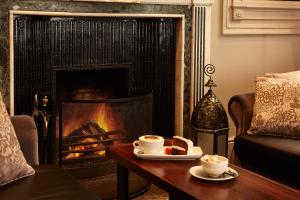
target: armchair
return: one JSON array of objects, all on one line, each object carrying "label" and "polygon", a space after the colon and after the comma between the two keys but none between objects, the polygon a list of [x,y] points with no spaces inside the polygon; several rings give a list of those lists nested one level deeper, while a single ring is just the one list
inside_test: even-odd
[{"label": "armchair", "polygon": [[270,178],[288,185],[295,188],[300,189],[300,139],[294,139],[285,137],[258,135],[251,135],[247,134],[247,130],[250,128],[253,112],[254,101],[255,99],[254,93],[249,93],[245,94],[241,94],[232,96],[228,104],[228,111],[236,127],[236,136],[234,140],[234,149],[235,155],[239,160],[240,164],[244,167],[254,171]]},{"label": "armchair", "polygon": [[21,199],[56,199],[79,200],[83,199],[96,200],[100,199],[97,196],[80,186],[78,182],[60,167],[52,165],[44,165],[38,166],[39,162],[38,157],[38,138],[35,124],[31,116],[21,115],[11,117],[12,122],[18,139],[25,158],[29,164],[33,166],[36,172],[35,175],[21,179],[0,187],[0,200]]}]

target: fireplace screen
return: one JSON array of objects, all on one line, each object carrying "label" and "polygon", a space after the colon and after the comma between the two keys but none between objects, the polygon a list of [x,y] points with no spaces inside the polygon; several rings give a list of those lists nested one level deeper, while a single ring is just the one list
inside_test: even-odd
[{"label": "fireplace screen", "polygon": [[136,139],[141,135],[152,132],[152,94],[130,98],[94,100],[75,100],[62,102],[61,106],[59,122],[59,162],[61,165],[74,164],[90,164],[109,159],[105,154],[105,150],[108,146],[117,144],[123,142],[130,142]]}]

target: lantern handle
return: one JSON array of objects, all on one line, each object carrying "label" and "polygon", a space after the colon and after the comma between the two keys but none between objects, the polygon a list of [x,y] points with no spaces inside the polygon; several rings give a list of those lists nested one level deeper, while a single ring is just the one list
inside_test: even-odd
[{"label": "lantern handle", "polygon": [[215,71],[215,69],[214,65],[210,64],[208,64],[204,66],[204,72],[209,78],[211,81],[211,76]]},{"label": "lantern handle", "polygon": [[210,64],[208,64],[204,66],[204,70],[205,76],[206,74],[209,78],[208,82],[205,85],[205,87],[209,87],[211,91],[212,86],[213,87],[216,87],[217,85],[213,82],[212,78],[212,74],[215,72],[215,68],[214,65]]}]

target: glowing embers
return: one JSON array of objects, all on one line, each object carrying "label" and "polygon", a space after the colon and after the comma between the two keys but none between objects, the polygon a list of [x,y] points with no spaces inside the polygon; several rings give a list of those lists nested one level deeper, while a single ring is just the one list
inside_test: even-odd
[{"label": "glowing embers", "polygon": [[105,148],[116,143],[120,143],[123,138],[120,131],[123,130],[123,122],[117,112],[113,111],[109,103],[63,103],[63,107],[64,111],[62,115],[62,161],[67,162],[73,160],[86,160],[105,159]]},{"label": "glowing embers", "polygon": [[120,131],[105,132],[105,130],[100,127],[96,122],[90,121],[83,125],[79,128],[73,131],[67,136],[63,138],[63,149],[64,159],[70,159],[80,157],[105,157],[105,147],[111,145],[121,139]]}]

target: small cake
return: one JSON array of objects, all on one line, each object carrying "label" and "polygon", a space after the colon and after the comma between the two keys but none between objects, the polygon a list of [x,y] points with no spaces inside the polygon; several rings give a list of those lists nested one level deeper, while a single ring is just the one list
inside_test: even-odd
[{"label": "small cake", "polygon": [[169,146],[171,147],[166,147],[164,151],[164,154],[171,155],[186,155],[186,151],[187,152],[184,148],[177,146]]},{"label": "small cake", "polygon": [[172,143],[172,139],[164,139],[164,146],[172,146],[173,144]]},{"label": "small cake", "polygon": [[193,143],[191,140],[184,138],[180,136],[173,136],[172,141],[173,149],[174,147],[177,151],[179,156],[180,155],[188,155],[192,153]]},{"label": "small cake", "polygon": [[169,155],[188,155],[192,153],[193,143],[191,140],[184,138],[180,136],[173,136],[173,138],[171,139],[165,139],[164,144],[165,148],[164,149],[164,154]]}]

